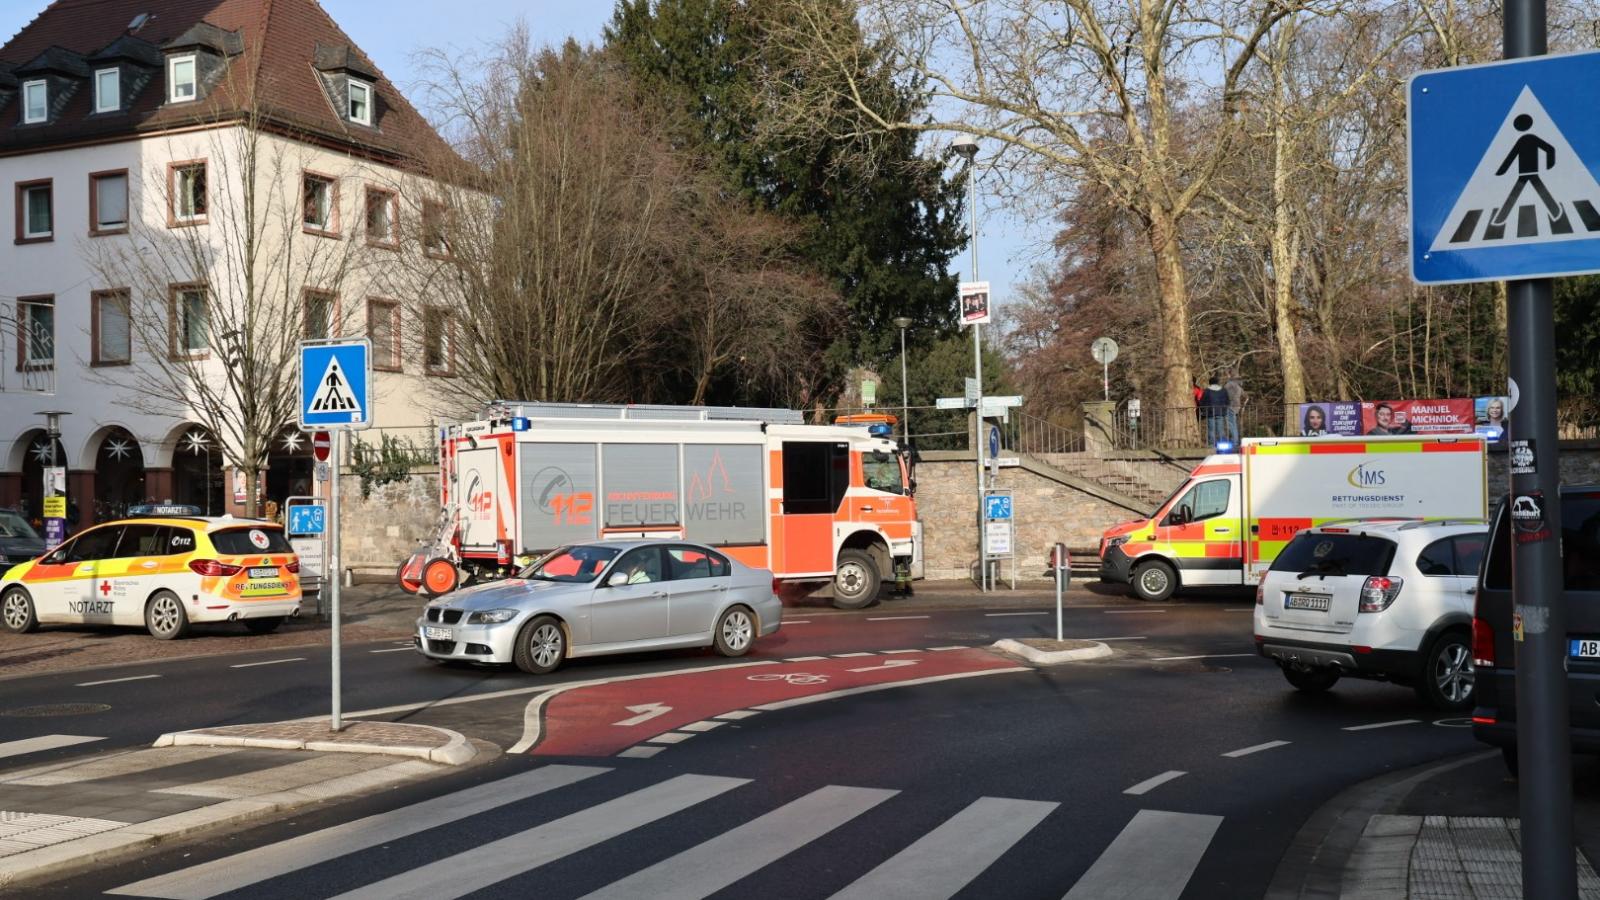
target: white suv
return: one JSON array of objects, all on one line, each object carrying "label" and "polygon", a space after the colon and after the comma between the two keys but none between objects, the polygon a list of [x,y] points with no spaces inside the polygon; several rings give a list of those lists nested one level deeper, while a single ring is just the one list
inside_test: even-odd
[{"label": "white suv", "polygon": [[1258,585],[1254,618],[1254,638],[1258,653],[1278,662],[1290,684],[1302,692],[1325,692],[1344,676],[1383,680],[1414,687],[1421,699],[1442,710],[1461,711],[1473,703],[1474,670],[1470,643],[1476,579],[1487,542],[1486,523],[1454,521],[1374,521],[1322,526],[1301,531],[1284,547]]}]

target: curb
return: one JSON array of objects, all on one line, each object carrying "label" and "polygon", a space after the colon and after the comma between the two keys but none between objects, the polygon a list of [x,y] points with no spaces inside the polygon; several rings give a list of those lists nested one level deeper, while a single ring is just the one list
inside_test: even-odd
[{"label": "curb", "polygon": [[1003,639],[991,645],[994,650],[1016,656],[1036,665],[1047,666],[1107,657],[1112,655],[1113,651],[1107,644],[1099,642],[1088,642],[1091,646],[1061,651],[1042,651],[1016,639]]},{"label": "curb", "polygon": [[438,727],[414,724],[410,727],[422,728],[445,735],[448,739],[442,747],[427,747],[416,745],[392,745],[352,742],[251,737],[212,734],[199,730],[163,734],[153,743],[152,747],[190,746],[232,747],[387,755],[415,758],[446,765],[457,766],[463,765],[475,758],[478,751],[461,733]]}]

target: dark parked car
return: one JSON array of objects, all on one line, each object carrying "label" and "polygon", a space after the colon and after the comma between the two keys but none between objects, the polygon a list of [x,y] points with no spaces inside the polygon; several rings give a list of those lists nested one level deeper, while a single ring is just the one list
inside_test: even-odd
[{"label": "dark parked car", "polygon": [[[1561,510],[1564,589],[1560,600],[1567,614],[1568,707],[1573,751],[1600,754],[1600,644],[1600,485],[1564,487],[1561,494]],[[1472,645],[1476,669],[1477,706],[1473,718],[1473,734],[1481,741],[1502,748],[1508,766],[1516,770],[1515,644],[1513,632],[1511,589],[1512,522],[1503,499],[1495,514],[1488,554],[1479,577]]]},{"label": "dark parked car", "polygon": [[28,523],[19,510],[0,507],[0,576],[4,575],[6,569],[13,565],[17,565],[43,555],[46,549],[43,541]]}]

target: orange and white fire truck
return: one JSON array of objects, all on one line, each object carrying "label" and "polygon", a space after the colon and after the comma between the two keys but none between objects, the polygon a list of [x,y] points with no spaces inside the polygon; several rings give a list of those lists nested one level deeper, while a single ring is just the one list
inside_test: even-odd
[{"label": "orange and white fire truck", "polygon": [[437,539],[402,564],[398,579],[407,590],[438,596],[466,580],[505,577],[530,560],[560,546],[595,540],[657,538],[691,541],[712,546],[745,563],[773,571],[775,578],[794,583],[832,581],[835,606],[855,609],[874,602],[884,581],[908,582],[921,567],[921,535],[906,462],[884,424],[807,425],[791,410],[670,406],[504,403],[491,406],[486,419],[441,428],[441,524]]}]

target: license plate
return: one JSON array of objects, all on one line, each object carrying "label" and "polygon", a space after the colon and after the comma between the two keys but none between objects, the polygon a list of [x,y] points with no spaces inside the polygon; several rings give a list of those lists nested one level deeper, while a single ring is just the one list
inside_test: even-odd
[{"label": "license plate", "polygon": [[438,640],[453,640],[453,634],[452,629],[433,626],[424,626],[424,636],[429,639]]},{"label": "license plate", "polygon": [[1589,659],[1600,659],[1600,640],[1594,639],[1570,639],[1569,644],[1569,654],[1570,658]]},{"label": "license plate", "polygon": [[273,565],[268,567],[252,567],[247,570],[247,577],[253,579],[272,579],[278,576],[278,568]]},{"label": "license plate", "polygon": [[1285,609],[1295,610],[1318,611],[1325,612],[1330,609],[1331,597],[1327,595],[1291,594],[1285,599]]}]

